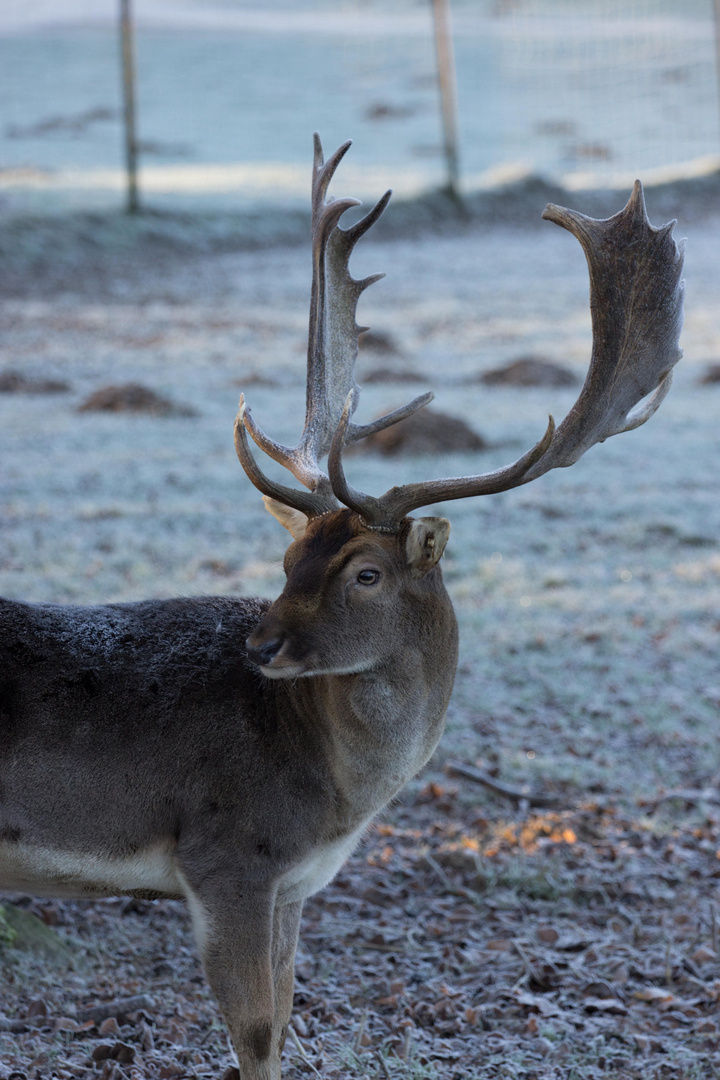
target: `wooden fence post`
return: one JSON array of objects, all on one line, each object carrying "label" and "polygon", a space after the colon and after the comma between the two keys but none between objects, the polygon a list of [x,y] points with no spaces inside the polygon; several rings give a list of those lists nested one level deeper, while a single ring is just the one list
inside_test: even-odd
[{"label": "wooden fence post", "polygon": [[133,214],[139,212],[139,204],[137,174],[137,146],[135,120],[135,78],[134,35],[131,8],[131,0],[120,0],[120,18],[124,125],[127,183],[127,199],[126,204],[127,212]]},{"label": "wooden fence post", "polygon": [[457,128],[457,100],[456,77],[454,54],[450,23],[450,13],[449,0],[432,0],[434,18],[442,119],[444,149],[447,168],[447,181],[446,190],[457,202],[461,201],[459,186],[459,170]]}]

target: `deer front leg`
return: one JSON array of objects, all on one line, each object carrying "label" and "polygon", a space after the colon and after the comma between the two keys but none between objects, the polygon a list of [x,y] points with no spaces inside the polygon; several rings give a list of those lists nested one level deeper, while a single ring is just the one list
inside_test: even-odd
[{"label": "deer front leg", "polygon": [[276,1022],[275,993],[273,981],[273,926],[274,892],[249,886],[243,881],[234,890],[225,883],[217,892],[204,883],[201,891],[187,890],[194,929],[207,977],[227,1024],[238,1061],[241,1080],[280,1080],[280,1032]]},{"label": "deer front leg", "polygon": [[279,1058],[285,1042],[293,1004],[295,956],[303,904],[301,900],[282,906],[276,903],[274,912],[273,927],[272,958],[274,990],[274,1021],[272,1037],[272,1044]]}]

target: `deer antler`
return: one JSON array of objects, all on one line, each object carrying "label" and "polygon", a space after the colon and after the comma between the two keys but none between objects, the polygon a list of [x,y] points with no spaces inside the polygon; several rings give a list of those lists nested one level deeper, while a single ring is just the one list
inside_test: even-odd
[{"label": "deer antler", "polygon": [[[573,464],[595,443],[644,423],[655,412],[669,390],[672,368],[682,355],[678,345],[683,306],[682,252],[672,237],[673,222],[655,229],[647,219],[641,183],[637,180],[625,209],[607,220],[597,220],[549,203],[542,216],[571,231],[582,244],[589,266],[593,340],[590,368],[580,396],[557,430],[551,416],[542,440],[510,466],[482,475],[430,481],[392,488],[378,499],[355,490],[347,483],[342,464],[343,447],[402,419],[431,401],[431,392],[363,427],[350,422],[360,395],[354,376],[359,328],[354,318],[361,293],[383,274],[356,280],[349,274],[349,260],[356,243],[380,217],[391,195],[388,191],[364,218],[345,231],[337,223],[347,208],[358,204],[355,199],[326,200],[328,185],[351,143],[344,144],[324,163],[320,140],[316,133],[312,190],[313,280],[309,332],[305,426],[299,443],[292,449],[274,442],[255,425],[242,397],[235,425],[235,448],[248,476],[263,493],[313,517],[344,505],[358,512],[367,527],[397,533],[406,514],[431,503],[499,492],[530,482],[552,469]],[[262,450],[289,469],[309,491],[286,487],[265,477],[251,455],[246,430]],[[328,476],[320,469],[318,460],[328,453]]]},{"label": "deer antler", "polygon": [[[356,243],[380,217],[390,198],[389,190],[357,224],[345,230],[337,224],[345,210],[360,203],[354,198],[326,199],[328,185],[351,143],[346,141],[325,163],[318,133],[314,137],[314,157],[312,187],[312,235],[313,279],[311,297],[307,368],[306,415],[303,433],[296,447],[290,448],[273,441],[256,426],[242,395],[235,423],[235,445],[238,456],[249,478],[263,493],[312,517],[337,508],[339,504],[328,477],[319,467],[319,458],[328,453],[347,401],[349,410],[344,430],[347,445],[401,420],[429,402],[434,395],[426,393],[408,404],[367,425],[354,425],[348,421],[357,406],[360,391],[353,376],[358,352],[358,336],[365,328],[356,324],[357,302],[363,291],[385,275],[379,273],[357,281],[349,273],[349,260]],[[253,459],[246,435],[246,430],[263,451],[287,468],[308,489],[310,493],[273,482],[264,475]]]},{"label": "deer antler", "polygon": [[552,469],[573,464],[595,443],[643,424],[654,414],[670,388],[672,367],[683,355],[677,344],[681,327],[684,288],[680,278],[684,257],[671,235],[676,221],[655,229],[646,216],[642,187],[638,180],[624,210],[607,220],[596,220],[549,203],[542,215],[572,232],[583,246],[589,267],[593,337],[591,364],[580,396],[556,432],[552,418],[541,441],[516,462],[500,470],[477,476],[429,481],[391,489],[378,499],[353,490],[347,483],[342,466],[343,431],[350,418],[349,400],[330,451],[329,471],[335,493],[342,502],[358,512],[369,527],[394,532],[409,512],[431,503],[499,492],[531,481]]}]

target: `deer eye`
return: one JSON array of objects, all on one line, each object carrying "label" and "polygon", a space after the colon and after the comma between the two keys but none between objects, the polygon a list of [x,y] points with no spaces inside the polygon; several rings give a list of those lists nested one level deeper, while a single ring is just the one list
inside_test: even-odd
[{"label": "deer eye", "polygon": [[357,579],[358,583],[365,585],[371,585],[376,583],[380,577],[380,572],[376,570],[365,569],[358,572]]}]

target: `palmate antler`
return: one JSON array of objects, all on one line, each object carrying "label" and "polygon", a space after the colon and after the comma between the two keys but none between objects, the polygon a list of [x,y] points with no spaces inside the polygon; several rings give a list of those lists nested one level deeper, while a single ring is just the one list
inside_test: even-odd
[{"label": "palmate antler", "polygon": [[[343,447],[410,414],[433,398],[430,393],[362,428],[350,423],[359,396],[352,372],[357,354],[356,303],[361,292],[378,277],[355,282],[346,268],[355,243],[378,217],[389,200],[389,191],[363,220],[346,232],[336,226],[340,216],[355,200],[324,203],[328,182],[349,145],[342,146],[325,166],[317,135],[313,190],[313,236],[314,268],[311,312],[306,426],[300,444],[292,451],[273,443],[256,428],[242,404],[236,423],[236,448],[250,479],[261,491],[313,517],[341,504],[356,511],[368,527],[396,533],[407,513],[432,503],[499,492],[530,482],[552,469],[573,464],[594,444],[643,424],[655,412],[669,390],[672,368],[682,355],[678,345],[683,306],[682,253],[671,236],[675,221],[656,229],[646,216],[642,187],[638,180],[624,210],[607,220],[596,220],[549,203],[542,216],[571,231],[582,244],[589,266],[593,345],[590,367],[580,396],[556,431],[552,416],[542,439],[520,459],[505,468],[477,476],[435,480],[392,488],[378,499],[355,490],[346,482],[342,462]],[[252,461],[242,423],[261,447],[291,470],[313,493],[309,494],[269,482]],[[328,477],[318,469],[318,457],[328,452]]]},{"label": "palmate antler", "polygon": [[[328,477],[319,467],[318,460],[328,452],[341,419],[345,415],[344,438],[347,445],[398,422],[432,400],[432,392],[421,395],[408,404],[365,426],[348,422],[358,403],[359,389],[353,377],[358,351],[358,336],[365,328],[356,324],[356,304],[363,291],[385,275],[380,273],[357,281],[349,274],[349,259],[356,244],[378,219],[389,202],[391,191],[387,192],[366,216],[346,231],[338,227],[339,218],[349,208],[360,204],[356,198],[326,199],[328,185],[351,143],[344,143],[325,163],[318,133],[314,137],[314,159],[312,185],[312,239],[313,271],[307,365],[306,418],[303,432],[297,447],[289,448],[273,441],[256,426],[242,396],[235,424],[235,443],[238,456],[249,478],[263,493],[312,517],[340,507]],[[287,468],[310,492],[305,492],[273,482],[262,473],[252,457],[245,433],[245,428],[260,448]]]}]

